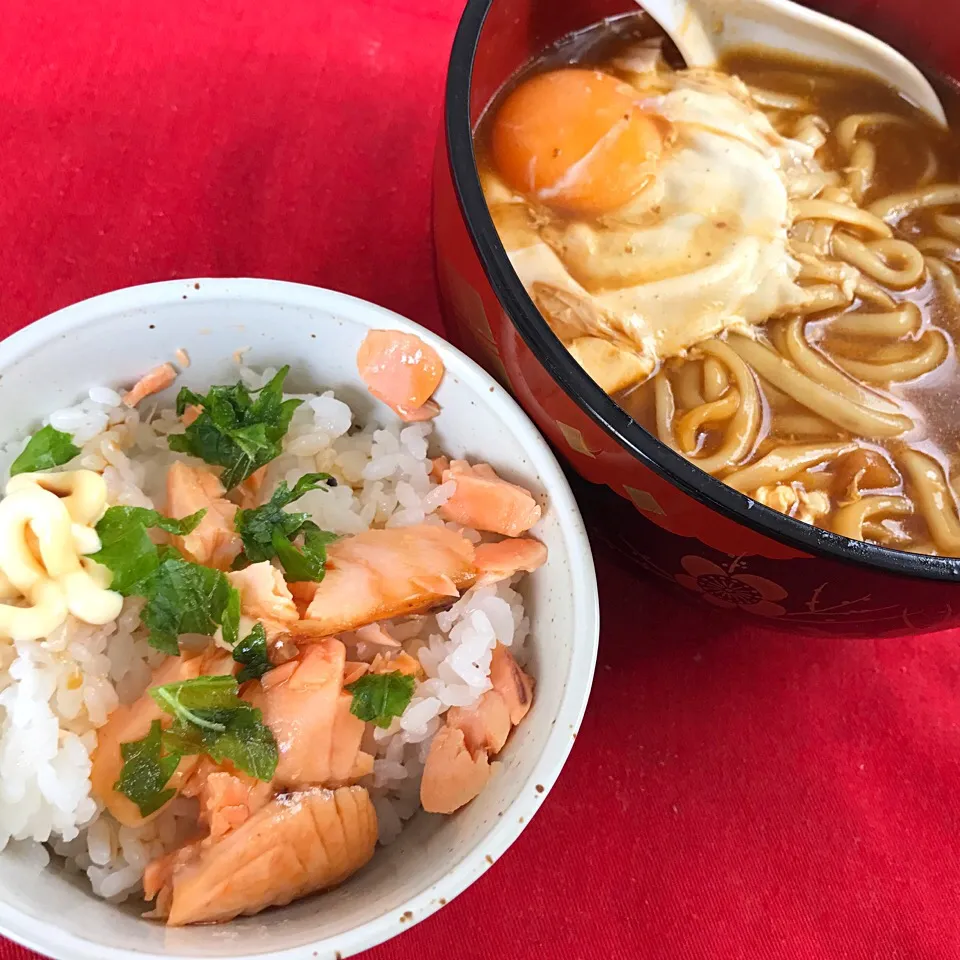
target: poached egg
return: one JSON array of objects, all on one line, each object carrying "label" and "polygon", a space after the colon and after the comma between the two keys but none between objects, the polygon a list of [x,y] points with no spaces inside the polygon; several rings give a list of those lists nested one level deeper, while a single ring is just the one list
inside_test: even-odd
[{"label": "poached egg", "polygon": [[555,331],[601,386],[613,393],[650,376],[661,362],[731,327],[743,330],[801,306],[807,297],[796,281],[800,266],[788,250],[792,197],[803,195],[821,172],[811,145],[779,135],[740,80],[715,71],[647,71],[631,75],[631,84],[599,70],[570,67],[539,74],[521,83],[506,97],[493,118],[490,145],[495,172],[484,175],[484,188],[495,222],[514,269]]}]

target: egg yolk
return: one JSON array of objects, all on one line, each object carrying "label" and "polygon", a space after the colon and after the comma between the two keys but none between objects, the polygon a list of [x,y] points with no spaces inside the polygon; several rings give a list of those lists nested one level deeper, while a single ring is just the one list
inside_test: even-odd
[{"label": "egg yolk", "polygon": [[539,74],[517,86],[502,103],[494,119],[491,144],[493,162],[511,189],[536,197],[542,203],[579,214],[601,214],[624,205],[649,182],[663,147],[662,119],[644,112],[638,105],[638,94],[632,87],[610,75],[596,70],[573,68]]}]

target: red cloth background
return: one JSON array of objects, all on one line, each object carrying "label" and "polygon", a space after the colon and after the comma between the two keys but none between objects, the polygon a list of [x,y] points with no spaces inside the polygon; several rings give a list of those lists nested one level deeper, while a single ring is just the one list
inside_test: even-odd
[{"label": "red cloth background", "polygon": [[[522,960],[790,958],[794,960],[953,958],[960,956],[960,661],[956,633],[903,641],[815,641],[779,634],[759,623],[696,607],[654,582],[639,582],[599,555],[603,632],[596,683],[585,724],[554,792],[516,845],[480,881],[440,913],[367,955],[370,960],[468,960],[491,956]],[[0,15],[0,331],[7,332],[72,301],[120,286],[179,276],[256,274],[330,286],[372,299],[439,330],[429,239],[430,168],[447,53],[459,12],[458,0],[286,0],[282,5],[240,0],[3,0]],[[26,953],[0,941],[0,960],[24,960]]]}]

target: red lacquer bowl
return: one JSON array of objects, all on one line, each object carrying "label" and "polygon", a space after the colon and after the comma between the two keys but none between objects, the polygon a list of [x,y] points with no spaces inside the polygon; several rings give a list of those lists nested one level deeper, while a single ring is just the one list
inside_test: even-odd
[{"label": "red lacquer bowl", "polygon": [[[849,636],[916,634],[960,625],[960,561],[892,551],[825,532],[764,507],[699,470],[634,422],[576,364],[539,314],[510,265],[485,204],[476,169],[471,132],[486,105],[512,74],[556,39],[604,18],[637,9],[629,0],[468,0],[452,51],[446,91],[445,120],[436,156],[433,216],[439,286],[448,329],[463,349],[494,373],[513,392],[550,441],[582,478],[577,494],[595,534],[616,547],[639,568],[720,608],[737,609],[809,632]],[[921,7],[892,0],[836,0],[821,9],[854,22],[945,73],[960,68],[960,0],[943,0],[933,17],[922,17]]]}]

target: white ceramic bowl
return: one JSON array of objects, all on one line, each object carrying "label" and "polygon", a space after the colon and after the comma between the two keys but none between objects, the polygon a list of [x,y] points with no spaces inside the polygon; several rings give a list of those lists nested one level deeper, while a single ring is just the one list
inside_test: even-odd
[{"label": "white ceramic bowl", "polygon": [[536,533],[549,547],[548,564],[527,579],[526,596],[534,641],[535,705],[501,754],[501,771],[476,800],[451,818],[418,814],[395,843],[377,851],[370,865],[335,891],[224,926],[171,929],[140,919],[137,911],[96,900],[80,880],[72,881],[50,868],[38,877],[10,854],[0,854],[0,933],[59,960],[119,960],[123,958],[260,958],[264,960],[333,960],[378,944],[428,916],[465,889],[506,851],[544,801],[570,750],[587,701],[595,664],[599,621],[596,581],[589,544],[571,491],[551,451],[516,403],[476,364],[430,332],[387,310],[332,291],[276,281],[202,279],[151,284],[117,291],[70,306],[35,323],[0,343],[0,442],[22,434],[51,411],[77,401],[92,384],[127,384],[183,347],[193,361],[178,383],[198,388],[235,379],[230,357],[237,348],[250,346],[247,361],[255,365],[292,364],[291,384],[297,389],[333,388],[361,414],[375,408],[355,369],[356,351],[368,327],[414,331],[439,351],[447,371],[436,397],[443,410],[436,422],[438,442],[448,454],[487,460],[508,478],[524,483],[548,504]]}]

